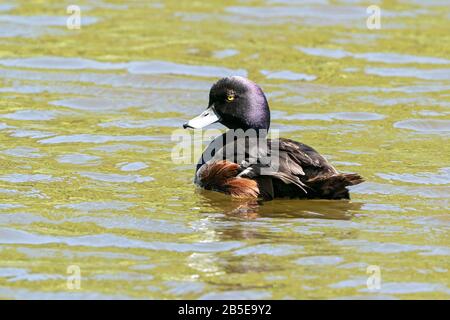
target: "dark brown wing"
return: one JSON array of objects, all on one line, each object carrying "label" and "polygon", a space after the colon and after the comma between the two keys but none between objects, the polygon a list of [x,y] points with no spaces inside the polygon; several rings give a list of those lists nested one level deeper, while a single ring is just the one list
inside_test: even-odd
[{"label": "dark brown wing", "polygon": [[266,179],[264,187],[259,181],[261,195],[262,193],[265,198],[277,198],[281,197],[302,198],[319,198],[336,199],[349,198],[349,194],[346,187],[352,185],[360,183],[364,180],[357,174],[340,174],[326,159],[310,146],[288,139],[280,138],[282,139],[268,140],[268,147],[270,151],[272,162],[276,157],[278,160],[277,165],[271,164],[270,171],[262,165],[258,164],[250,166],[251,170],[244,170],[242,175],[251,177],[256,180],[269,176],[271,184]]},{"label": "dark brown wing", "polygon": [[[288,139],[281,138],[274,142],[279,144],[280,164],[280,171],[294,175],[299,177],[301,181],[305,183],[307,181],[318,176],[334,174],[338,173],[336,169],[321,155],[314,149],[308,145]],[[268,143],[274,145],[272,141],[268,139]]]}]

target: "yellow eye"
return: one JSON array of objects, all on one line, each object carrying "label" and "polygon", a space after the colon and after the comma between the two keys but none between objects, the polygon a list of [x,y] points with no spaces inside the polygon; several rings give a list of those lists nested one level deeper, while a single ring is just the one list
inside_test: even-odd
[{"label": "yellow eye", "polygon": [[228,95],[227,97],[227,101],[230,102],[234,100],[235,98],[235,96],[233,95]]}]

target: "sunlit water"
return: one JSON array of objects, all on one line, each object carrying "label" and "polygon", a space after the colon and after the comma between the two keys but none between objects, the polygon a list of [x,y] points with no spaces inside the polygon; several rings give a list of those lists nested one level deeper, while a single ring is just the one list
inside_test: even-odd
[{"label": "sunlit water", "polygon": [[[66,7],[59,1],[23,1],[8,1],[0,3],[0,298],[179,298],[286,299],[315,298],[378,298],[397,299],[420,298],[450,299],[449,257],[450,133],[450,50],[448,1],[383,1],[381,30],[366,29],[366,2],[352,1],[199,1],[135,2],[79,1],[82,11],[82,30],[66,29]],[[196,190],[192,183],[194,164],[178,164],[171,161],[172,132],[206,107],[209,87],[217,78],[229,75],[247,76],[259,83],[268,94],[275,128],[281,130],[282,135],[314,146],[343,172],[359,172],[368,181],[352,189],[353,201],[274,201],[257,206],[231,201],[228,197]],[[377,266],[381,272],[381,288],[367,287],[367,266]],[[81,269],[81,288],[72,290],[68,282],[73,265]]]}]

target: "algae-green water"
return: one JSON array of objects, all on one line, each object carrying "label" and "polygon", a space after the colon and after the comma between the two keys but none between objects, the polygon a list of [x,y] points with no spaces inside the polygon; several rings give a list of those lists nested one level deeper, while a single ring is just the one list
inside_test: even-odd
[{"label": "algae-green water", "polygon": [[[367,28],[367,1],[293,1],[273,0],[223,1],[76,1],[81,11],[80,29],[67,27],[67,21],[75,12],[66,10],[72,1],[5,1],[0,6],[0,298],[27,299],[342,299],[450,299],[449,255],[450,133],[450,13],[448,1],[375,1],[381,11],[379,29]],[[272,128],[279,130],[281,135],[313,146],[343,172],[359,172],[367,181],[352,188],[352,201],[318,201],[278,200],[245,209],[246,204],[209,192],[200,192],[192,183],[195,164],[173,162],[172,152],[177,143],[171,138],[175,129],[207,107],[209,87],[222,76],[243,75],[257,82],[266,91],[272,112]]]}]

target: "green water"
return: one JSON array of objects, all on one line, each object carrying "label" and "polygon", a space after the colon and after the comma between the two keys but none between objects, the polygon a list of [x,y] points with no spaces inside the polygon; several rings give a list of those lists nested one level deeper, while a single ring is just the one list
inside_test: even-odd
[{"label": "green water", "polygon": [[[386,298],[391,299],[450,298],[449,256],[450,132],[450,46],[448,1],[381,1],[381,30],[366,29],[366,1],[329,1],[324,3],[274,0],[260,1],[97,1],[78,1],[82,14],[81,30],[66,29],[66,7],[73,1],[1,1],[0,10],[0,298],[129,298],[146,299],[249,298],[285,299]],[[247,205],[216,194],[198,191],[192,184],[194,164],[173,163],[171,153],[176,142],[171,140],[172,132],[206,107],[209,87],[222,75],[241,74],[259,83],[268,95],[275,129],[281,129],[281,135],[311,145],[323,154],[342,172],[359,172],[368,181],[352,189],[352,201],[275,201],[241,211]],[[368,289],[368,266],[374,266],[381,271],[381,288]],[[70,265],[81,270],[81,288],[69,288]]]}]

